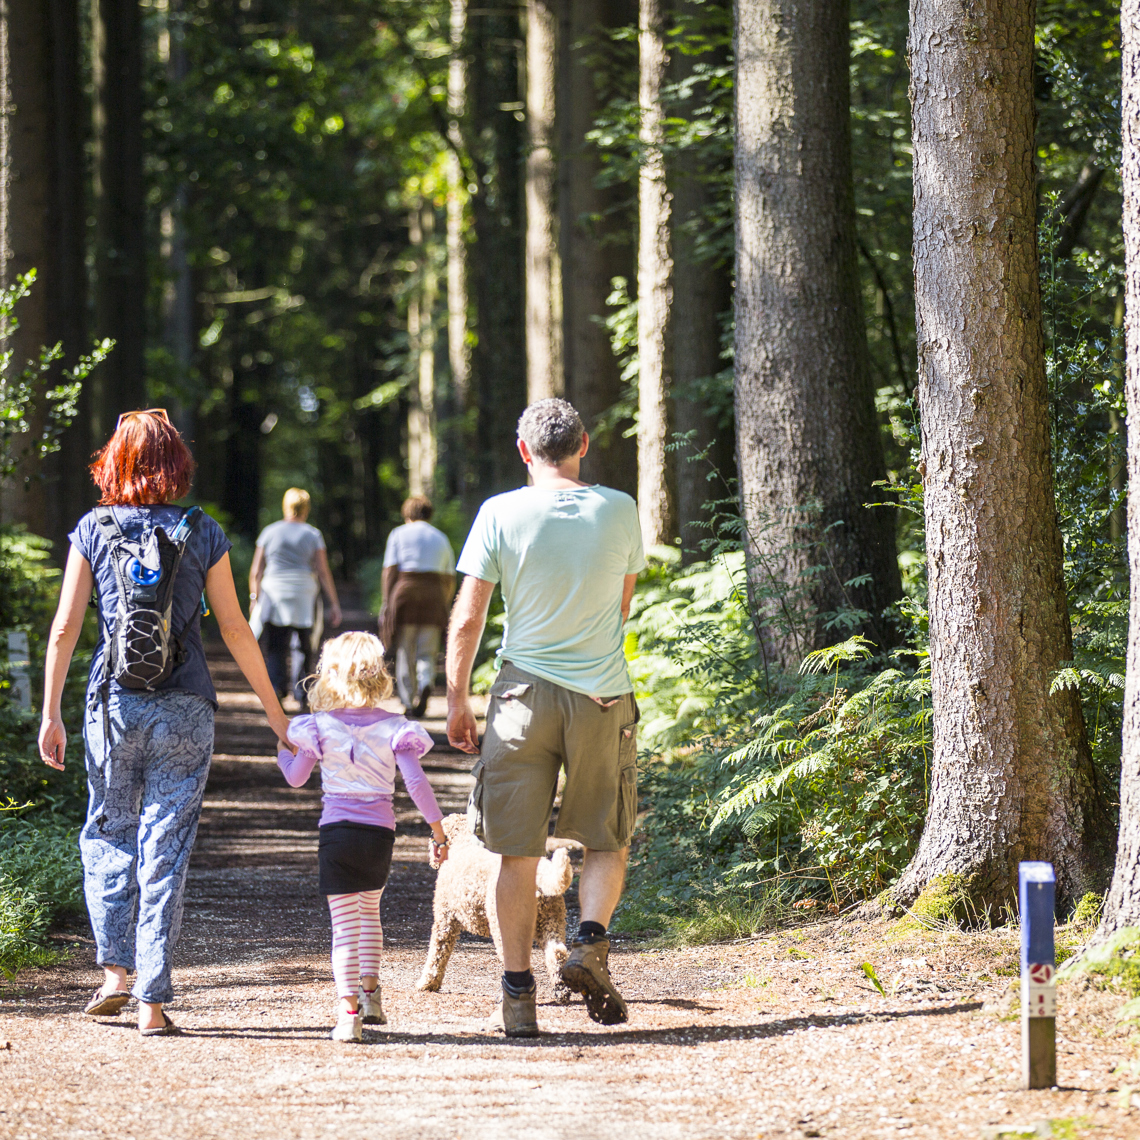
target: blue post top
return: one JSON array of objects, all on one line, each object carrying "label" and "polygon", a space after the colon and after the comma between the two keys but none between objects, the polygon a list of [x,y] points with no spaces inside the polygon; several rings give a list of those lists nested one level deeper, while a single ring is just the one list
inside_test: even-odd
[{"label": "blue post top", "polygon": [[1021,962],[1023,970],[1028,963],[1042,963],[1055,964],[1054,934],[1055,878],[1052,864],[1045,862],[1020,862],[1019,867],[1019,900],[1021,923]]}]

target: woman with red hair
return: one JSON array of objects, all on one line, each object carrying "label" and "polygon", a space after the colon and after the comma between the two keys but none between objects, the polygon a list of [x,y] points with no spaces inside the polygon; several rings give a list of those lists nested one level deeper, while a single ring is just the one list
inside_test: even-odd
[{"label": "woman with red hair", "polygon": [[[213,748],[215,697],[199,630],[202,599],[208,598],[225,643],[260,700],[274,732],[284,741],[289,724],[271,685],[260,651],[239,606],[229,559],[230,543],[214,519],[171,504],[189,491],[195,464],[189,451],[162,408],[124,414],[90,470],[101,493],[100,506],[80,519],[74,531],[46,656],[44,706],[38,746],[46,764],[62,770],[67,737],[60,713],[63,686],[93,590],[97,591],[100,638],[89,673],[84,731],[89,791],[88,815],[80,836],[86,898],[104,981],[84,1010],[92,1016],[117,1015],[133,994],[139,1001],[138,1028],[144,1036],[177,1032],[161,1006],[172,999],[171,962],[181,923],[185,882]],[[126,990],[127,971],[137,972],[133,990]]]}]

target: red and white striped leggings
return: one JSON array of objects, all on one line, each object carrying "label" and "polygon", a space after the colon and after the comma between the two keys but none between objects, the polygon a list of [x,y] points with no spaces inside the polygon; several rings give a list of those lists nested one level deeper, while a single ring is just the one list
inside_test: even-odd
[{"label": "red and white striped leggings", "polygon": [[327,895],[332,925],[332,966],[338,997],[356,998],[362,976],[378,976],[383,940],[379,911],[382,890]]}]

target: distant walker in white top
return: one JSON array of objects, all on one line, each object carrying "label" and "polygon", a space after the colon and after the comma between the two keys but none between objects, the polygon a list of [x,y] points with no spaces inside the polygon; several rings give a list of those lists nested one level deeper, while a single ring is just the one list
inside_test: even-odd
[{"label": "distant walker in white top", "polygon": [[405,523],[391,532],[386,545],[382,583],[383,608],[380,619],[380,636],[390,660],[394,657],[396,688],[405,706],[405,715],[418,717],[424,714],[434,681],[442,631],[447,622],[455,581],[454,555],[448,537],[429,523],[433,508],[426,496],[418,495],[405,500],[401,510]]}]

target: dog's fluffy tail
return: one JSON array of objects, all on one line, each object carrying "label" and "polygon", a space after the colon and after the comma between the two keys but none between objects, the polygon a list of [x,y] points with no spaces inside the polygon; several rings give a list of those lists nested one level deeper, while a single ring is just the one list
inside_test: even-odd
[{"label": "dog's fluffy tail", "polygon": [[556,897],[565,893],[574,878],[568,851],[560,848],[554,851],[548,859],[541,859],[537,865],[536,888],[539,895],[550,897]]}]

